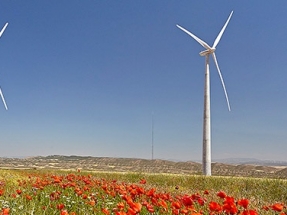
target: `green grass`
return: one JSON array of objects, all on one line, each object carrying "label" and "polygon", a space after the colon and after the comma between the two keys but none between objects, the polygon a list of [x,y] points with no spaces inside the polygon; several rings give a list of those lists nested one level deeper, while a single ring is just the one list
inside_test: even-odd
[{"label": "green grass", "polygon": [[115,179],[127,182],[134,183],[138,182],[141,178],[145,178],[150,186],[157,187],[157,189],[169,192],[180,193],[194,193],[198,192],[202,193],[203,190],[216,191],[225,191],[229,195],[238,199],[241,198],[257,199],[266,203],[283,202],[287,203],[287,180],[281,179],[260,178],[240,177],[226,177],[214,176],[210,177],[194,175],[189,176],[187,175],[158,174],[130,173],[100,173],[95,173],[96,176],[109,179]]},{"label": "green grass", "polygon": [[[94,172],[57,171],[40,170],[0,170],[0,182],[5,183],[5,195],[0,196],[0,209],[9,201],[9,207],[17,207],[18,212],[22,206],[27,208],[25,214],[44,214],[36,204],[47,205],[51,203],[47,197],[48,194],[58,189],[54,185],[48,188],[44,188],[43,193],[38,190],[34,190],[31,185],[21,188],[25,193],[35,197],[35,201],[28,201],[24,198],[12,198],[11,195],[19,188],[18,184],[18,180],[23,180],[27,181],[48,175],[61,175],[65,176],[71,173],[77,175],[90,176],[94,178],[110,181],[115,180],[120,183],[131,184],[139,184],[139,181],[144,178],[148,183],[142,185],[147,190],[151,188],[156,188],[157,192],[165,193],[169,193],[175,196],[180,195],[198,193],[202,195],[205,190],[209,191],[209,201],[218,201],[219,199],[216,195],[219,191],[223,191],[228,195],[238,199],[246,198],[250,200],[250,204],[252,208],[260,211],[264,205],[270,205],[279,202],[287,204],[287,180],[279,179],[240,177],[223,177],[215,176],[209,177],[194,175],[153,174],[135,173]],[[74,203],[69,209],[74,210],[81,204],[81,210],[86,211],[90,210],[87,206],[82,203],[75,203],[81,200],[76,196],[71,196],[72,190],[60,191],[64,194],[65,201],[69,200]],[[263,214],[277,214],[271,211],[261,211],[260,215]],[[60,214],[49,209],[46,214]],[[81,212],[79,208],[77,214],[83,214],[86,212]],[[103,199],[102,205],[106,204]],[[116,201],[120,201],[119,197]],[[106,201],[112,201],[111,199]]]}]

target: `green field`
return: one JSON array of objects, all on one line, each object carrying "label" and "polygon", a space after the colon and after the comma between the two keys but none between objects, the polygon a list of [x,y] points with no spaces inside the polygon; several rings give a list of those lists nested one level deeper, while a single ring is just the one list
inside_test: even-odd
[{"label": "green field", "polygon": [[17,215],[32,214],[59,214],[63,215],[110,214],[120,215],[129,214],[190,214],[194,215],[205,214],[277,214],[284,215],[287,211],[285,205],[287,201],[287,180],[277,179],[226,177],[212,177],[185,175],[163,174],[124,173],[102,172],[51,171],[47,170],[0,170],[0,204],[1,214],[13,214]]}]

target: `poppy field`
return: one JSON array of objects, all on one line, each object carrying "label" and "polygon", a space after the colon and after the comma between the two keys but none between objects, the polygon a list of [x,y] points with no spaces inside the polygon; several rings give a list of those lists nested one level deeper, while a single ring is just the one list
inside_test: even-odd
[{"label": "poppy field", "polygon": [[287,181],[280,179],[264,179],[229,177],[213,177],[178,175],[131,173],[117,173],[65,171],[31,170],[0,170],[0,215],[38,215],[42,214],[53,215],[87,215],[91,214],[116,215],[132,215],[143,214],[156,215],[161,214],[216,215],[223,214],[258,215],[270,214],[281,215],[287,214]]}]

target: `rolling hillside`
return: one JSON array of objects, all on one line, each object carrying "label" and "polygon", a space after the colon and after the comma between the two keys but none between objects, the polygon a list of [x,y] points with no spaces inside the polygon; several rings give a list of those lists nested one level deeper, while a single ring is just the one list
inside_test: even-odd
[{"label": "rolling hillside", "polygon": [[[126,172],[162,173],[173,174],[201,174],[201,164],[199,163],[189,161],[187,162],[177,162],[157,159],[153,160],[144,159],[128,158],[95,157],[53,155],[44,157],[41,156],[25,158],[0,158],[0,168],[9,169],[64,169],[75,170],[80,169],[88,171],[103,171]],[[236,164],[212,163],[212,174],[220,176],[245,176],[260,177],[283,178],[287,178],[287,166],[268,166],[244,164],[234,165]]]}]

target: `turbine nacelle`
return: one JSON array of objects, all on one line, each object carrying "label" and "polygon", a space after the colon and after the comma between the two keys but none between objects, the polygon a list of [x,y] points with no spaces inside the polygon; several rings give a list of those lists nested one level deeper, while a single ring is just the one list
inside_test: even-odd
[{"label": "turbine nacelle", "polygon": [[199,56],[205,56],[211,54],[215,52],[216,48],[210,48],[212,49],[207,49],[203,51],[202,50],[199,54],[201,55]]}]

